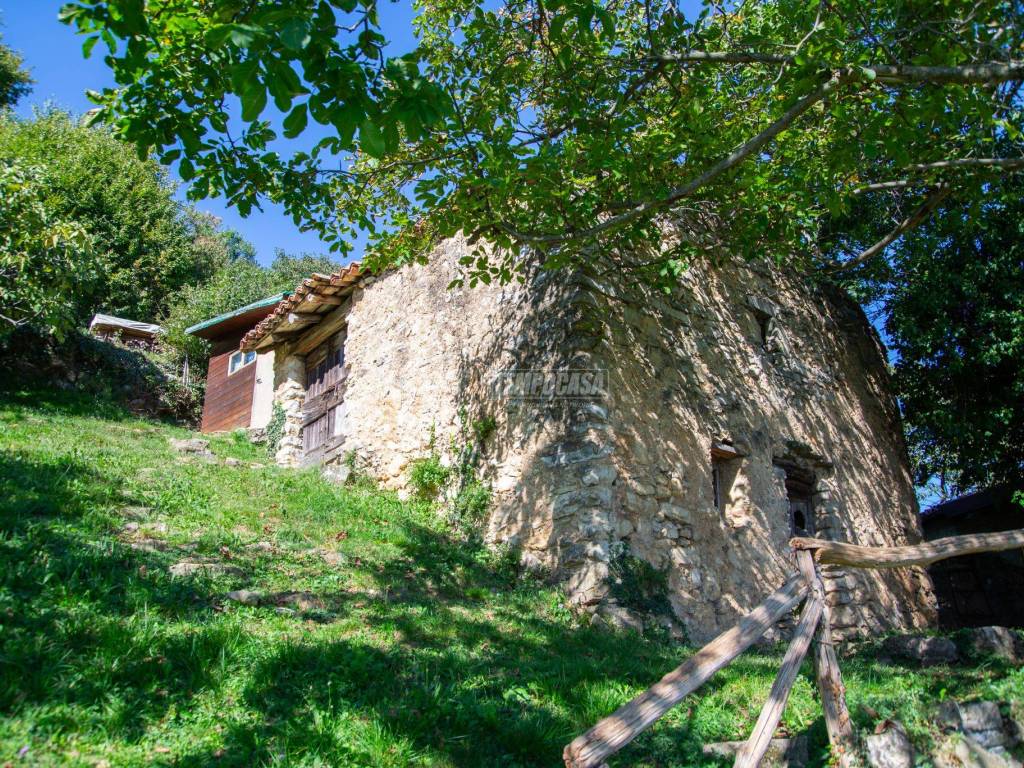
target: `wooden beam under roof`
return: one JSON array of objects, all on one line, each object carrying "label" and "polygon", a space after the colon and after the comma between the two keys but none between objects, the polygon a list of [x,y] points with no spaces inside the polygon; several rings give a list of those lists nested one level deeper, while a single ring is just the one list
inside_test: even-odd
[{"label": "wooden beam under roof", "polygon": [[308,331],[296,344],[294,348],[294,354],[302,355],[307,354],[324,342],[332,335],[342,328],[346,320],[350,304],[346,302],[328,314],[323,315],[319,324]]},{"label": "wooden beam under roof", "polygon": [[307,295],[306,300],[314,300],[323,305],[340,306],[343,302],[345,300],[337,296],[318,293]]}]

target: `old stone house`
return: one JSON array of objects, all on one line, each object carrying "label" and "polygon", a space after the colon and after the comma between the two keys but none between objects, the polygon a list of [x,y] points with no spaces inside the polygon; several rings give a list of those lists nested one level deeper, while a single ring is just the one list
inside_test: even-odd
[{"label": "old stone house", "polygon": [[[729,626],[793,571],[787,541],[796,532],[869,545],[896,545],[920,540],[916,503],[881,344],[858,306],[826,287],[816,287],[767,264],[694,265],[671,296],[631,286],[616,275],[535,271],[522,283],[447,289],[467,244],[455,238],[438,245],[427,266],[416,265],[373,277],[351,264],[333,275],[312,275],[242,338],[240,350],[273,355],[273,397],[286,414],[277,460],[287,465],[321,464],[334,473],[354,458],[388,488],[407,488],[410,463],[436,449],[452,462],[467,419],[493,419],[495,429],[482,448],[480,474],[494,491],[487,539],[516,546],[524,562],[564,580],[572,600],[584,610],[621,616],[609,590],[609,575],[622,552],[666,572],[672,610],[694,641],[702,641]],[[833,569],[826,574],[835,628],[845,634],[924,626],[934,621],[934,601],[927,575],[919,570],[856,572]]]}]

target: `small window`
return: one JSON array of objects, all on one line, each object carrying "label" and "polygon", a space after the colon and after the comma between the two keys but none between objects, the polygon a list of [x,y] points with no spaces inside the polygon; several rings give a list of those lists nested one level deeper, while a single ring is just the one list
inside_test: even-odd
[{"label": "small window", "polygon": [[757,324],[757,340],[763,350],[768,347],[774,328],[774,318],[769,313],[754,309],[752,313]]},{"label": "small window", "polygon": [[739,460],[743,455],[731,445],[723,442],[717,442],[712,445],[711,452],[712,480],[712,488],[713,502],[718,511],[725,514],[730,506],[732,493],[739,469]]},{"label": "small window", "polygon": [[712,467],[712,478],[713,500],[714,505],[720,512],[724,512],[724,508],[722,492],[722,469],[721,464],[718,460],[713,460]]},{"label": "small window", "polygon": [[234,373],[255,361],[257,354],[253,351],[244,352],[238,351],[232,354],[229,359],[228,376]]}]

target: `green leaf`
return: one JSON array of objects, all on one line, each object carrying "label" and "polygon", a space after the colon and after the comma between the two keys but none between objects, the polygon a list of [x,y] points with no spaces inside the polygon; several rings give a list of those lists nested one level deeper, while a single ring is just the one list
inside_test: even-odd
[{"label": "green leaf", "polygon": [[257,77],[259,63],[254,59],[249,59],[235,65],[231,68],[230,75],[231,83],[233,92],[240,95],[245,91],[253,79]]},{"label": "green leaf", "polygon": [[615,18],[609,11],[602,7],[595,7],[595,11],[602,28],[602,34],[606,41],[610,41],[615,38],[616,28]]},{"label": "green leaf", "polygon": [[247,122],[253,122],[260,116],[267,104],[267,91],[264,85],[258,77],[253,77],[249,82],[245,90],[241,93],[242,107],[242,119]]},{"label": "green leaf", "polygon": [[236,24],[227,24],[227,36],[234,45],[240,48],[247,48],[251,46],[262,33],[262,29],[250,25]]},{"label": "green leaf", "polygon": [[309,26],[307,20],[294,18],[285,23],[282,28],[280,37],[283,44],[288,48],[292,50],[300,50],[305,48],[311,40]]},{"label": "green leaf", "polygon": [[376,158],[384,157],[386,149],[386,145],[383,133],[379,127],[372,121],[366,120],[361,124],[359,134],[360,147],[370,156]]},{"label": "green leaf", "polygon": [[301,134],[306,128],[308,123],[308,116],[307,105],[304,103],[295,107],[287,117],[283,120],[284,136],[288,138],[294,138]]},{"label": "green leaf", "polygon": [[188,157],[184,157],[179,164],[179,175],[184,181],[188,181],[194,178],[195,174],[194,166]]},{"label": "green leaf", "polygon": [[93,49],[100,39],[99,35],[89,37],[83,42],[82,49],[83,57],[89,59]]}]

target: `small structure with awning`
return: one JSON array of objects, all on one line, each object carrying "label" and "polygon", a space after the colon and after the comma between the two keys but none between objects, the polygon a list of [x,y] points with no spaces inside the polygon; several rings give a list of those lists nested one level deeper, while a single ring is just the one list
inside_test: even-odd
[{"label": "small structure with awning", "polygon": [[100,313],[96,313],[90,322],[89,327],[89,332],[96,337],[109,341],[116,340],[131,346],[139,346],[150,350],[156,343],[159,336],[165,332],[161,326]]}]

